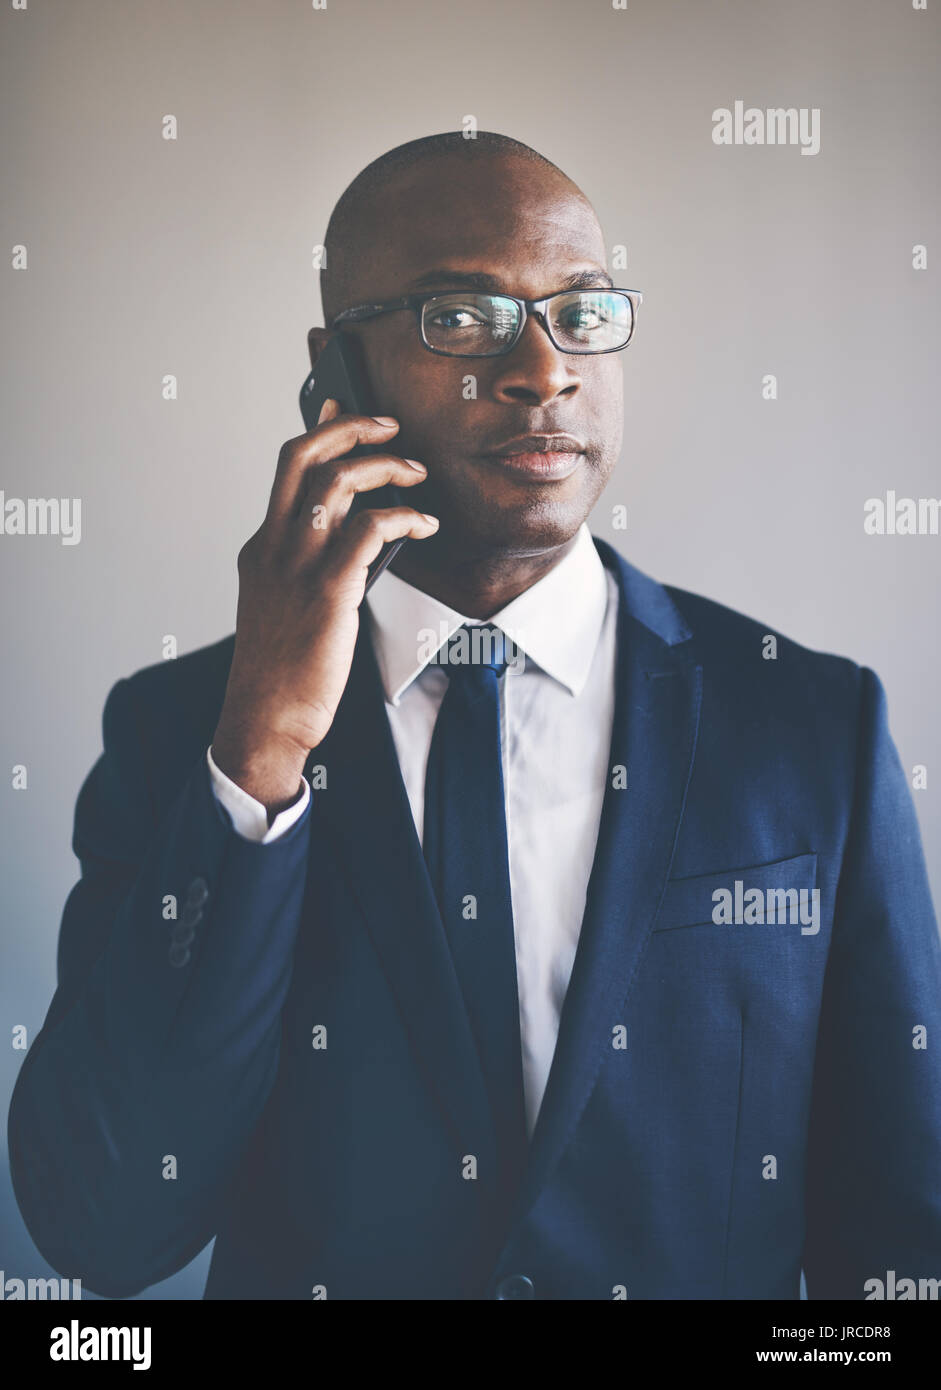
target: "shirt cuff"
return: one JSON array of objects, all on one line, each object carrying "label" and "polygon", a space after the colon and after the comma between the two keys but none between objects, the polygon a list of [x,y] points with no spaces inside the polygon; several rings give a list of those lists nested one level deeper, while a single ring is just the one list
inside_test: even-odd
[{"label": "shirt cuff", "polygon": [[302,777],[297,799],[292,805],[279,813],[269,827],[266,807],[246,792],[223,773],[214,762],[210,747],[207,751],[207,760],[213,791],[217,799],[230,816],[236,832],[244,838],[257,843],[266,844],[279,838],[297,822],[306,810],[310,797],[310,785]]}]

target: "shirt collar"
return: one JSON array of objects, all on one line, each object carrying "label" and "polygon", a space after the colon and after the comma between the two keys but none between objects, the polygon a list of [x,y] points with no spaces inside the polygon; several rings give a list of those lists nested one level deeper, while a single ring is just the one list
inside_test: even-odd
[{"label": "shirt collar", "polygon": [[[582,525],[570,550],[550,571],[488,620],[498,626],[531,660],[576,696],[587,680],[605,616],[609,593],[604,568],[586,521]],[[372,625],[373,644],[387,701],[394,705],[443,644],[461,625],[482,621],[461,614],[387,570],[377,580],[366,600]]]}]

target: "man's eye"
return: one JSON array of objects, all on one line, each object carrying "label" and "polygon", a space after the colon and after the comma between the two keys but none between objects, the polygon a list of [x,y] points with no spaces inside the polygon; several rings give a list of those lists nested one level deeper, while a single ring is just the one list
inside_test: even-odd
[{"label": "man's eye", "polygon": [[590,330],[600,326],[607,321],[607,317],[595,308],[586,306],[572,309],[562,316],[560,323],[563,328],[582,330]]},{"label": "man's eye", "polygon": [[431,316],[430,322],[436,327],[444,329],[458,329],[483,325],[487,321],[476,310],[466,307],[439,310]]}]

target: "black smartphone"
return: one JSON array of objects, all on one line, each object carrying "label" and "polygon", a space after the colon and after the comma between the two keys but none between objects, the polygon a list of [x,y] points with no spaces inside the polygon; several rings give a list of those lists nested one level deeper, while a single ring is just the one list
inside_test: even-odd
[{"label": "black smartphone", "polygon": [[[349,335],[338,333],[330,340],[301,388],[300,407],[305,426],[309,430],[316,427],[324,401],[329,398],[336,399],[344,413],[374,415],[378,412],[374,403],[357,341]],[[383,487],[355,495],[349,517],[364,507],[375,508],[401,505],[402,497],[398,488],[390,484]],[[365,588],[366,593],[397,553],[407,538],[403,537],[384,546],[376,560],[369,566]],[[388,451],[386,445],[358,445],[345,456],[353,457]],[[394,450],[394,438],[390,443]]]}]

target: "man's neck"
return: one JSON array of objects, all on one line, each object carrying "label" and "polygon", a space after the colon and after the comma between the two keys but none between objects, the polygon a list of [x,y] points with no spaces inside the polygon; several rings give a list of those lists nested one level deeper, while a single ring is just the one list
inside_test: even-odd
[{"label": "man's neck", "polygon": [[578,538],[578,532],[559,547],[524,555],[517,553],[485,556],[463,561],[443,553],[433,556],[424,544],[404,545],[389,566],[391,573],[464,615],[484,620],[489,619],[555,567],[571,550]]}]

